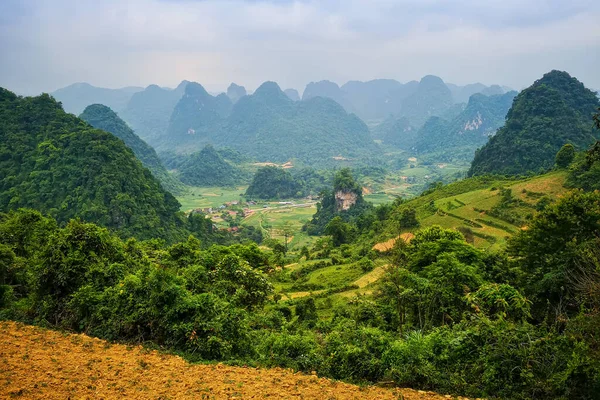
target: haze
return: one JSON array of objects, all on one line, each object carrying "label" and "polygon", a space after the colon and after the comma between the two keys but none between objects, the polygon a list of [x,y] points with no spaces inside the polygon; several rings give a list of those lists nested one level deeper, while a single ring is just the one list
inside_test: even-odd
[{"label": "haze", "polygon": [[349,80],[392,78],[404,82],[433,73],[454,84],[477,82],[506,85],[520,89],[551,69],[566,70],[592,88],[600,89],[600,76],[597,72],[600,59],[600,3],[592,0],[534,0],[525,2],[516,0],[474,0],[446,1],[424,0],[277,1],[113,0],[101,1],[93,0],[1,0],[0,10],[0,85],[22,94],[48,92],[75,82],[86,82],[103,87],[144,86],[153,83],[172,87],[184,79],[199,81],[211,91],[223,91],[232,80],[252,90],[266,80],[276,80],[282,88],[291,87],[302,90],[308,82],[328,79],[341,84]]}]

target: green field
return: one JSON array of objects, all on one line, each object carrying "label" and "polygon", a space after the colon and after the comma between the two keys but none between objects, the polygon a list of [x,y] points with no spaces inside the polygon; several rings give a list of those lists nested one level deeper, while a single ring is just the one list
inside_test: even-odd
[{"label": "green field", "polygon": [[231,187],[226,188],[214,187],[189,187],[189,189],[184,195],[177,196],[177,200],[181,203],[181,210],[185,212],[198,208],[202,208],[217,207],[227,202],[240,201],[242,196],[246,190],[247,186],[241,186],[233,188]]}]

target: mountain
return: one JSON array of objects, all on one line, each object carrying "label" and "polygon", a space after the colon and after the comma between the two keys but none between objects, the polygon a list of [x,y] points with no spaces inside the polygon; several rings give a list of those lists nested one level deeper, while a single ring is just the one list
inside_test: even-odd
[{"label": "mountain", "polygon": [[122,237],[134,236],[141,239],[160,237],[171,240],[181,237],[181,220],[178,214],[180,205],[173,196],[162,188],[160,184],[135,156],[122,140],[109,133],[94,128],[82,120],[63,111],[61,104],[48,95],[22,98],[4,89],[0,89],[0,211],[6,211],[26,207],[33,208],[49,214],[62,223],[74,218],[96,223],[118,231]]},{"label": "mountain", "polygon": [[234,106],[231,114],[223,126],[222,134],[215,140],[216,144],[232,147],[246,154],[253,156],[262,161],[285,162],[293,158],[306,164],[329,165],[339,165],[338,160],[363,158],[379,154],[377,147],[371,140],[367,126],[356,116],[348,113],[337,103],[329,98],[317,97],[299,102],[295,102],[288,98],[275,82],[264,82],[253,95],[244,97]]},{"label": "mountain", "polygon": [[346,111],[350,113],[355,111],[354,107],[347,95],[336,83],[326,80],[316,82],[312,82],[307,85],[303,93],[302,100],[308,100],[317,97],[322,97],[332,99],[343,107]]},{"label": "mountain", "polygon": [[234,83],[231,83],[227,90],[227,95],[233,104],[235,104],[239,99],[247,94],[246,89],[242,86],[240,86]]},{"label": "mountain", "polygon": [[160,137],[166,133],[170,117],[177,103],[183,95],[189,81],[183,81],[174,89],[162,88],[156,85],[150,85],[142,91],[133,94],[126,106],[122,111],[117,110],[119,114],[140,137],[152,145],[156,145]]},{"label": "mountain", "polygon": [[403,100],[398,116],[407,117],[411,124],[416,127],[420,127],[432,116],[439,116],[449,109],[453,104],[452,94],[450,90],[444,83],[442,79],[433,75],[429,75],[422,78],[418,85],[417,90]]},{"label": "mountain", "polygon": [[397,117],[390,117],[380,124],[373,128],[372,133],[373,138],[380,140],[386,145],[390,145],[401,149],[408,150],[413,148],[417,140],[418,129],[414,129],[410,124],[409,120],[405,117],[395,118]]},{"label": "mountain", "polygon": [[57,90],[50,94],[56,99],[61,102],[65,111],[73,114],[78,115],[89,105],[94,104],[102,104],[106,105],[112,109],[119,111],[123,110],[134,93],[144,90],[140,87],[127,87],[119,89],[111,89],[95,87],[87,83],[76,83],[69,86]]},{"label": "mountain", "polygon": [[400,110],[403,100],[417,90],[418,82],[413,81],[403,84],[397,81],[390,79],[378,79],[365,82],[359,81],[349,81],[341,87],[334,83],[329,81],[313,82],[307,85],[303,95],[303,101],[317,96],[330,98],[342,105],[348,113],[354,113],[365,121],[381,121],[396,113]]},{"label": "mountain", "polygon": [[468,84],[464,86],[455,85],[450,83],[446,83],[447,87],[450,89],[455,103],[467,103],[472,95],[479,93],[486,95],[486,96],[499,95],[512,91],[512,89],[508,88],[504,88],[498,85],[494,85],[488,86],[480,83]]},{"label": "mountain", "polygon": [[215,133],[215,129],[221,122],[231,112],[232,104],[231,100],[225,94],[221,94],[215,97],[211,95],[205,90],[203,86],[194,82],[192,82],[186,85],[184,94],[176,105],[170,118],[167,131],[168,135],[162,137],[159,141],[160,147],[168,147],[175,143],[200,142],[205,142]]},{"label": "mountain", "polygon": [[564,72],[555,70],[546,74],[528,88],[519,93],[507,115],[506,123],[487,144],[476,153],[469,172],[470,175],[480,175],[490,173],[515,175],[550,169],[554,164],[555,155],[565,143],[570,143],[580,149],[585,149],[600,136],[598,132],[593,130],[592,115],[600,105],[599,101],[595,94],[575,78]]},{"label": "mountain", "polygon": [[224,160],[222,156],[211,145],[207,145],[200,151],[187,156],[185,160],[180,166],[178,171],[181,181],[188,185],[197,186],[232,186],[241,182],[243,175],[241,171]]},{"label": "mountain", "polygon": [[402,101],[416,90],[415,82],[410,82],[404,85],[396,80],[388,79],[378,79],[365,82],[357,81],[349,81],[340,88],[345,93],[357,115],[365,121],[378,120],[382,120],[399,111]]},{"label": "mountain", "polygon": [[186,88],[186,92],[175,108],[169,124],[168,134],[161,139],[160,150],[164,152],[189,152],[209,144],[219,148],[231,148],[261,161],[284,162],[294,159],[301,163],[334,166],[347,159],[360,159],[379,155],[379,150],[369,136],[368,128],[358,117],[348,114],[341,106],[331,99],[319,97],[295,103],[273,82],[265,82],[251,95],[243,96],[234,106],[225,95],[214,97],[207,93],[200,84],[190,83]]},{"label": "mountain", "polygon": [[95,128],[111,133],[123,141],[126,146],[130,148],[145,167],[149,169],[152,173],[161,183],[164,188],[172,193],[180,193],[183,189],[183,185],[169,174],[161,162],[154,149],[136,135],[119,116],[108,107],[100,104],[95,104],[87,107],[79,117],[87,122]]},{"label": "mountain", "polygon": [[492,135],[504,124],[506,115],[517,93],[513,91],[502,95],[487,96],[477,93],[471,96],[465,109],[449,121],[439,117],[433,117],[429,119],[416,135],[417,139],[414,146],[416,151],[421,154],[426,153],[435,153],[435,161],[472,161],[475,150],[485,144]]},{"label": "mountain", "polygon": [[297,90],[292,88],[288,88],[290,89],[285,89],[284,92],[291,100],[296,101],[300,101],[301,99]]}]

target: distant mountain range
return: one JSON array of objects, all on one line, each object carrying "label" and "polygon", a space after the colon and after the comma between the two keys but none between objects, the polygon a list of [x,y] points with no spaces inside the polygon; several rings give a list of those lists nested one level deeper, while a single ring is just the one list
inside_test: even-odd
[{"label": "distant mountain range", "polygon": [[172,115],[167,133],[160,144],[160,149],[183,151],[200,147],[206,144],[232,148],[262,161],[284,162],[293,159],[303,163],[322,166],[335,164],[348,159],[353,160],[380,154],[378,148],[371,140],[367,126],[357,117],[348,113],[333,100],[321,97],[301,102],[293,101],[273,82],[265,82],[253,94],[242,97],[234,106],[227,96],[211,96],[198,84],[188,84],[185,94],[176,106]]}]

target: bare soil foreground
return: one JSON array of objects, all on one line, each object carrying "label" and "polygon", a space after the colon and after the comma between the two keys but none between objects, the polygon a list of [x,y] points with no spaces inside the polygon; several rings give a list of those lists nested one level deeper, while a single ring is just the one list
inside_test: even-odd
[{"label": "bare soil foreground", "polygon": [[376,387],[361,387],[282,369],[262,369],[226,366],[221,364],[213,365],[190,364],[179,357],[146,350],[139,346],[131,347],[111,343],[83,335],[68,334],[11,322],[0,322],[0,398],[46,399],[237,399],[375,399],[436,400],[451,397],[408,389],[387,389]]}]

